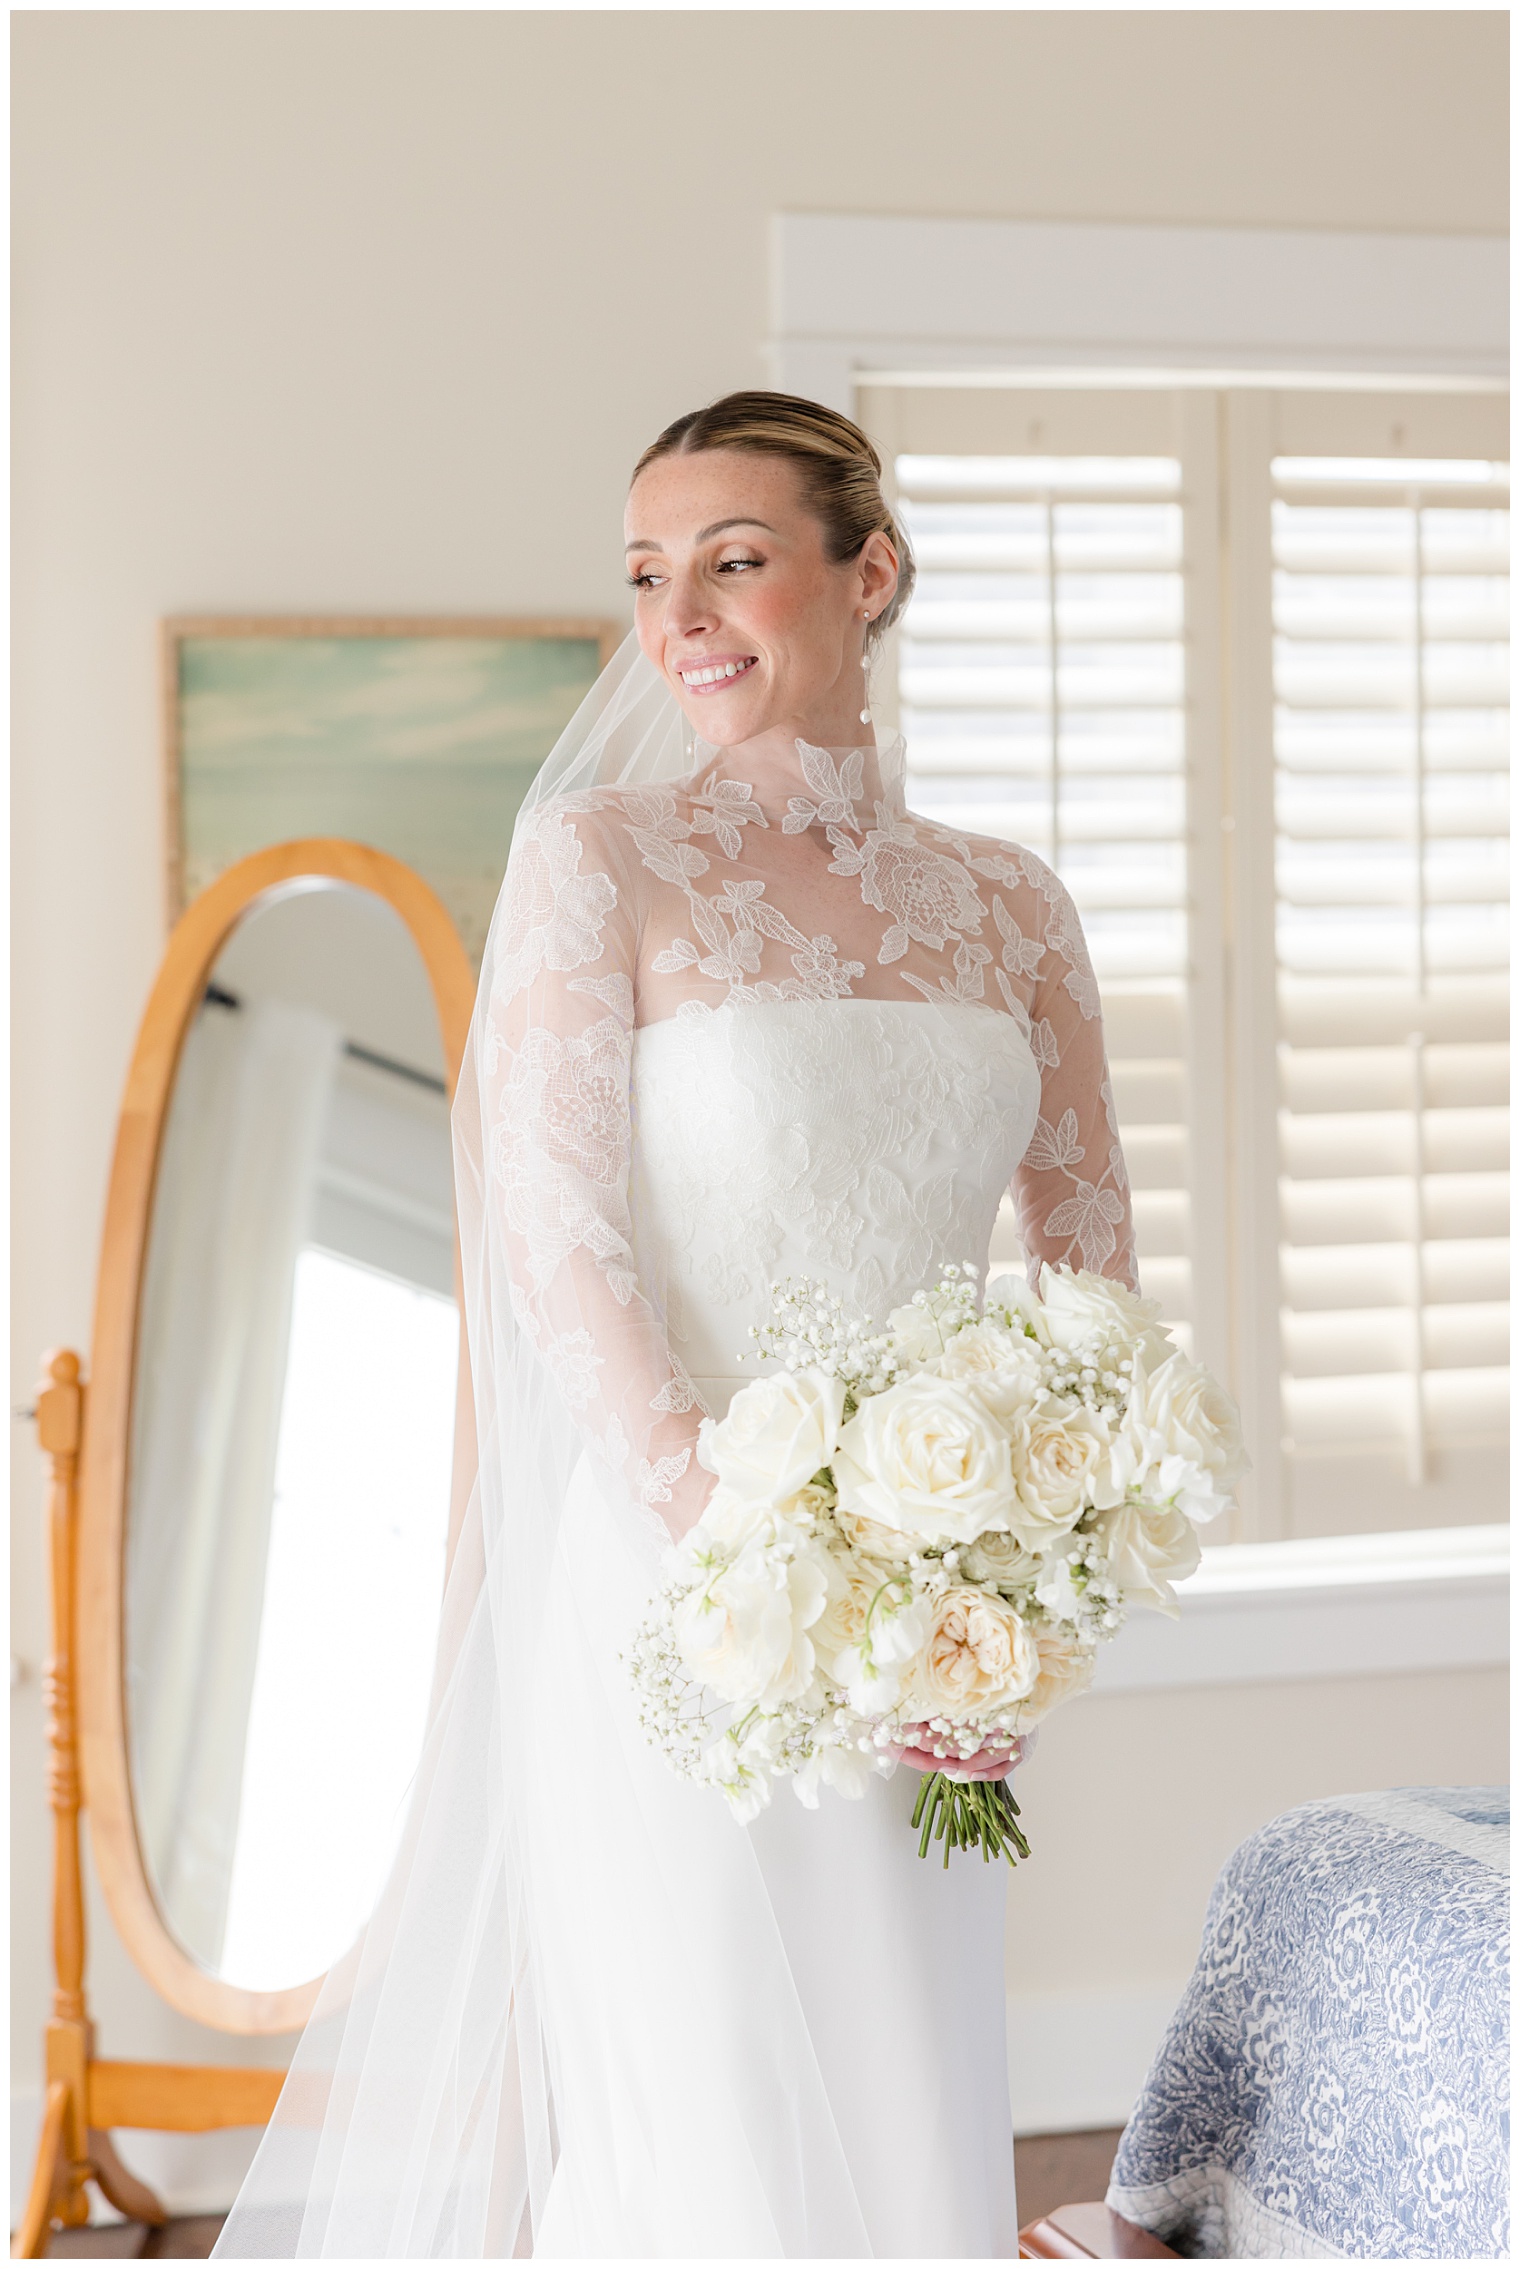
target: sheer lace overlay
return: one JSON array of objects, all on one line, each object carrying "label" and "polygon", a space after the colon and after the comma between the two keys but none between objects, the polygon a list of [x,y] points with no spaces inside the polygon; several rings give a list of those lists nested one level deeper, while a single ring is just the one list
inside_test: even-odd
[{"label": "sheer lace overlay", "polygon": [[[682,720],[667,685],[629,639],[562,735],[517,829],[454,1105],[460,1248],[478,1454],[449,1584],[431,1726],[395,1866],[374,1918],[326,1982],[217,2253],[226,2258],[1010,2258],[1018,2250],[1002,1996],[978,1991],[1001,1959],[1004,1890],[995,1870],[924,1868],[908,1831],[909,1777],[877,1782],[859,1803],[777,1804],[746,1832],[647,1747],[620,1659],[660,1577],[659,1541],[697,1517],[711,1481],[693,1454],[702,1407],[725,1408],[770,1276],[805,1270],[871,1307],[904,1297],[945,1258],[983,1263],[1001,1194],[1013,1184],[1029,1253],[1133,1276],[1129,1211],[1092,976],[1065,891],[1027,851],[934,827],[903,808],[899,750],[813,751],[750,780],[712,751],[683,778]],[[850,1914],[847,1932],[818,1931],[823,1911]]]},{"label": "sheer lace overlay", "polygon": [[[799,1096],[842,1091],[878,1116],[907,1078],[914,1108],[901,1111],[900,1202],[886,1212],[922,1278],[941,1258],[913,1238],[915,1141],[940,1124],[954,1149],[996,1153],[1015,1090],[988,1091],[987,1064],[1015,1056],[1038,1077],[1037,1106],[1009,1161],[1023,1243],[1033,1262],[1064,1261],[1135,1282],[1129,1192],[1104,1053],[1097,988],[1071,898],[1048,867],[1025,848],[958,833],[908,812],[891,789],[867,796],[867,766],[879,782],[876,751],[831,752],[798,743],[798,792],[770,795],[717,760],[684,782],[596,788],[546,799],[521,822],[491,968],[484,1056],[496,1183],[511,1255],[513,1308],[583,1434],[643,1507],[680,1529],[693,1516],[707,1485],[692,1456],[704,1402],[680,1355],[679,1289],[638,1266],[632,1209],[635,1034],[782,1003],[868,1002],[920,1011],[860,1053],[865,1028],[847,1020],[850,1043],[784,1022],[784,1045],[768,1040],[769,1093],[783,1093],[789,1051]],[[852,1199],[813,1173],[792,1178],[816,1221],[820,1269]],[[729,1238],[753,1317],[763,1311],[762,1254]],[[700,1127],[707,1067],[691,1064],[691,1127]],[[950,1007],[984,1012],[955,1029],[982,1035],[968,1050],[942,1015]],[[697,1154],[688,1174],[693,1208],[704,1202]]]}]

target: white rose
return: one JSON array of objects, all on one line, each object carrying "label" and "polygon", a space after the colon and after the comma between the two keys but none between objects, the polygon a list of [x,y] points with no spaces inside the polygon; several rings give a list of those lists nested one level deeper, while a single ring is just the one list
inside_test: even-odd
[{"label": "white rose", "polygon": [[878,1715],[895,1708],[901,1689],[903,1672],[924,1645],[930,1621],[926,1604],[914,1598],[911,1584],[904,1577],[894,1577],[851,1556],[830,1555],[830,1596],[811,1634],[816,1654],[831,1680],[847,1690],[851,1707],[863,1716]]},{"label": "white rose", "polygon": [[1061,1703],[1083,1692],[1092,1682],[1096,1660],[1094,1649],[1081,1645],[1070,1631],[1048,1623],[1036,1628],[1035,1637],[1039,1661],[1039,1677],[1019,1713],[1019,1724],[1031,1726]]},{"label": "white rose", "polygon": [[937,1375],[971,1387],[996,1417],[1005,1421],[1034,1398],[1041,1384],[1041,1364],[1033,1342],[1021,1332],[1015,1333],[996,1323],[984,1321],[965,1327],[952,1339],[932,1367]]},{"label": "white rose", "polygon": [[1068,1349],[1095,1335],[1107,1345],[1117,1340],[1164,1352],[1170,1344],[1158,1326],[1160,1303],[1139,1296],[1117,1281],[1086,1270],[1074,1271],[1063,1264],[1043,1266],[1038,1283],[1045,1330],[1053,1344]]},{"label": "white rose", "polygon": [[1038,1555],[1030,1552],[1011,1532],[987,1532],[961,1552],[960,1561],[962,1572],[971,1582],[995,1584],[1006,1589],[1018,1588],[1034,1579],[1042,1564]]},{"label": "white rose", "polygon": [[940,1716],[961,1724],[992,1717],[1029,1695],[1039,1674],[1039,1658],[1035,1642],[1027,1626],[1003,1600],[968,1586],[954,1586],[943,1592],[933,1606],[933,1620],[927,1642],[913,1667],[904,1706],[923,1719]]},{"label": "white rose", "polygon": [[679,1600],[672,1611],[673,1634],[683,1662],[692,1675],[725,1700],[766,1709],[806,1696],[817,1670],[815,1650],[809,1633],[826,1606],[831,1585],[825,1555],[795,1534],[792,1549],[756,1535],[733,1558]]},{"label": "white rose", "polygon": [[964,1386],[926,1374],[917,1374],[866,1400],[841,1431],[833,1466],[841,1508],[928,1542],[969,1542],[987,1529],[1007,1527],[1015,1505],[1006,1434],[980,1400]]},{"label": "white rose", "polygon": [[1205,1370],[1174,1349],[1152,1367],[1138,1354],[1115,1464],[1117,1478],[1130,1479],[1122,1464],[1127,1452],[1135,1483],[1150,1475],[1156,1495],[1179,1498],[1193,1520],[1209,1519],[1227,1504],[1249,1464],[1242,1443],[1238,1408],[1230,1394]]},{"label": "white rose", "polygon": [[743,1498],[778,1500],[792,1496],[832,1459],[842,1417],[845,1389],[840,1381],[812,1369],[766,1376],[739,1389],[724,1418],[703,1433],[704,1460],[727,1487]]},{"label": "white rose", "polygon": [[1010,1424],[1011,1462],[1016,1492],[1015,1508],[1008,1524],[1015,1536],[1032,1552],[1040,1552],[1073,1527],[1098,1490],[1112,1494],[1109,1472],[1109,1431],[1102,1418],[1081,1404],[1048,1395],[1014,1417]]},{"label": "white rose", "polygon": [[1196,1528],[1181,1506],[1154,1506],[1130,1500],[1105,1514],[1098,1530],[1107,1558],[1107,1572],[1128,1601],[1178,1617],[1179,1611],[1171,1584],[1191,1574],[1199,1565],[1200,1549]]}]

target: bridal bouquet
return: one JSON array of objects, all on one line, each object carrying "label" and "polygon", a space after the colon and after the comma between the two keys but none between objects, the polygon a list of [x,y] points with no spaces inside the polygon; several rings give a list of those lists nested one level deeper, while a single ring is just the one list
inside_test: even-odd
[{"label": "bridal bouquet", "polygon": [[1226,1507],[1246,1463],[1231,1398],[1158,1327],[1158,1306],[1091,1272],[1045,1267],[1036,1294],[1019,1278],[999,1278],[978,1303],[975,1270],[964,1266],[875,1326],[817,1284],[789,1281],[774,1291],[774,1320],[754,1334],[785,1367],[741,1388],[721,1422],[704,1421],[698,1455],[718,1481],[701,1519],[677,1546],[657,1608],[635,1637],[630,1660],[644,1731],[682,1777],[719,1788],[741,1821],[755,1817],[781,1777],[812,1807],[822,1783],[853,1797],[909,1750],[944,1762],[925,1776],[913,1818],[923,1856],[933,1840],[1015,1860],[1029,1851],[1005,1777],[978,1777],[1022,1753],[1022,1738],[1047,1712],[1091,1683],[1097,1646],[1120,1628],[1131,1606],[1177,1614],[1172,1582],[1198,1565],[1197,1527]]}]

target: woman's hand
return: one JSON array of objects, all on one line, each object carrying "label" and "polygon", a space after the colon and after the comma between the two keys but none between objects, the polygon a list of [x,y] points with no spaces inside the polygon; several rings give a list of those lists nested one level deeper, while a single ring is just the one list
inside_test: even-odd
[{"label": "woman's hand", "polygon": [[1029,1736],[1015,1737],[1011,1746],[1002,1743],[980,1750],[965,1758],[939,1757],[926,1748],[905,1745],[893,1747],[890,1752],[899,1762],[920,1773],[941,1773],[955,1780],[988,1780],[1004,1778],[1025,1757]]}]

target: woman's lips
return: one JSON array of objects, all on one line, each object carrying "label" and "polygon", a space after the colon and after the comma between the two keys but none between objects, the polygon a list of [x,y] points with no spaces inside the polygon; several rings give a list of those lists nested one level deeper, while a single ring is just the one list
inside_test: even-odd
[{"label": "woman's lips", "polygon": [[732,684],[756,665],[757,657],[750,655],[716,655],[676,666],[683,686],[689,693],[709,694]]}]

